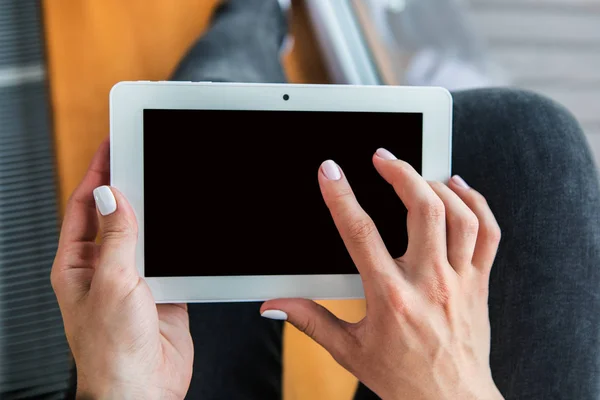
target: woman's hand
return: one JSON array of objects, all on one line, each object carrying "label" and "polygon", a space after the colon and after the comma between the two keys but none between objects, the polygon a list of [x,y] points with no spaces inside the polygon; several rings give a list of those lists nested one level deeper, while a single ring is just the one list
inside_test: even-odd
[{"label": "woman's hand", "polygon": [[427,182],[408,164],[395,158],[390,152],[380,149],[373,158],[374,165],[384,179],[392,186],[409,211],[407,223],[409,239],[407,252],[396,260],[390,256],[373,222],[358,203],[341,169],[331,161],[324,163],[319,172],[319,180],[324,198],[344,242],[361,275],[367,304],[366,317],[355,325],[342,321],[312,301],[299,299],[279,299],[266,302],[261,308],[262,316],[287,320],[323,346],[343,366],[383,399],[478,399],[502,399],[493,381],[489,365],[490,343],[490,329],[487,303],[490,271],[500,239],[499,227],[484,198],[458,178],[453,178],[448,186],[437,182]]},{"label": "woman's hand", "polygon": [[[109,146],[107,140],[97,152],[83,180],[72,196],[67,206],[58,249],[51,275],[52,282],[62,313],[67,339],[76,362],[78,379],[78,397],[100,399],[151,399],[184,398],[190,385],[193,359],[193,346],[190,334],[187,306],[183,304],[156,305],[149,289],[144,280],[139,277],[135,263],[135,250],[137,238],[137,225],[134,212],[122,194],[107,186],[109,179]],[[101,244],[95,242],[100,227]]]}]

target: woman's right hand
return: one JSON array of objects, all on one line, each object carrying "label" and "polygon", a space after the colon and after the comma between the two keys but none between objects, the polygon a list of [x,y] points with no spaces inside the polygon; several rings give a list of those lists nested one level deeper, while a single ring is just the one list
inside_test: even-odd
[{"label": "woman's right hand", "polygon": [[438,182],[427,182],[407,163],[396,159],[390,152],[380,149],[373,158],[374,165],[384,179],[392,185],[408,210],[407,224],[409,239],[407,252],[396,260],[390,256],[373,222],[358,203],[341,169],[332,161],[324,162],[319,173],[319,180],[324,198],[344,242],[361,275],[367,304],[366,318],[354,325],[341,320],[316,303],[302,299],[281,299],[265,302],[261,309],[264,317],[285,319],[319,343],[343,366],[383,399],[479,399],[502,399],[493,381],[489,364],[490,346],[490,328],[488,310],[489,277],[500,239],[500,229],[483,196],[467,186],[461,178],[453,177],[448,186]]}]

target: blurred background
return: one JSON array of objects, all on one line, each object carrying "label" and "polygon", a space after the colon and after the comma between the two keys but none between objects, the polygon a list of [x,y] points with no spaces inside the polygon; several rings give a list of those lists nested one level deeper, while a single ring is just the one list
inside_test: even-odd
[{"label": "blurred background", "polygon": [[[166,80],[185,52],[206,28],[217,0],[44,0],[0,0],[0,399],[42,398],[61,399],[71,363],[59,313],[48,278],[56,246],[61,215],[68,197],[82,177],[97,146],[109,133],[108,94],[112,85],[121,80]],[[564,104],[574,113],[583,126],[596,157],[600,160],[600,0],[294,0],[291,21],[293,47],[282,59],[289,79],[293,83],[336,83],[441,85],[453,89],[498,85],[517,86],[541,92]],[[338,366],[326,353],[296,331],[287,328],[285,335],[285,400],[350,400],[357,381]],[[326,302],[326,306],[345,319],[358,320],[364,313],[363,302]]]}]

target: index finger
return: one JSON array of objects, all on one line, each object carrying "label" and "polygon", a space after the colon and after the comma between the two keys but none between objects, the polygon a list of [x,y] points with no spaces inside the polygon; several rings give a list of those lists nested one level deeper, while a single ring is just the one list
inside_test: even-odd
[{"label": "index finger", "polygon": [[82,181],[72,194],[67,204],[61,230],[60,245],[75,242],[91,242],[95,240],[98,229],[98,225],[95,202],[93,196],[93,190],[97,187],[109,184],[110,176],[110,168],[109,139],[104,140],[95,154]]},{"label": "index finger", "polygon": [[323,197],[338,230],[352,259],[360,273],[364,283],[373,275],[389,270],[389,266],[393,264],[395,270],[395,264],[384,243],[373,221],[359,204],[348,182],[341,169],[335,162],[328,160],[322,164],[319,173],[319,181]]}]

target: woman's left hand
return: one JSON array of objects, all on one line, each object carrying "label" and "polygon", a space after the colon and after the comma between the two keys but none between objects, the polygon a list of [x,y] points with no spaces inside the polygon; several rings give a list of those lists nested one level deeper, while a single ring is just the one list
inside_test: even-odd
[{"label": "woman's left hand", "polygon": [[[76,363],[78,383],[77,392],[79,398],[110,399],[184,399],[190,384],[193,360],[193,347],[186,304],[156,304],[146,282],[139,276],[135,262],[135,251],[137,240],[137,224],[134,212],[123,195],[115,189],[106,186],[109,182],[109,144],[106,140],[97,152],[83,180],[70,199],[67,205],[58,249],[52,270],[51,279],[63,317],[66,335]],[[101,244],[95,243],[100,229]]]}]

